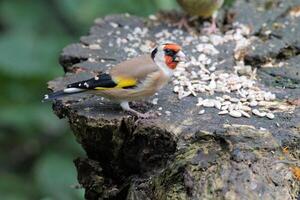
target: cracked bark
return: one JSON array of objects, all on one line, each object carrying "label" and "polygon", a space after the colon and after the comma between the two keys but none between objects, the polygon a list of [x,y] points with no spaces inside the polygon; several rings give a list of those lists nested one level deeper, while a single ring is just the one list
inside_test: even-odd
[{"label": "cracked bark", "polygon": [[[139,110],[155,110],[160,106],[172,112],[172,116],[163,115],[156,120],[136,124],[135,119],[124,114],[118,106],[93,96],[74,95],[55,102],[53,106],[54,112],[61,118],[67,118],[75,136],[86,152],[86,157],[75,159],[79,182],[85,189],[85,198],[90,199],[226,199],[296,199],[299,192],[299,183],[293,178],[288,164],[274,162],[283,156],[282,147],[288,147],[291,158],[300,159],[300,141],[299,130],[300,113],[298,108],[292,113],[282,112],[273,120],[252,117],[252,119],[223,117],[212,112],[202,116],[198,115],[195,106],[195,98],[189,98],[180,102],[167,87],[160,92],[159,105],[134,105]],[[276,94],[279,99],[284,101],[288,98],[300,98],[299,80],[299,43],[300,27],[288,13],[293,6],[300,5],[300,0],[278,1],[268,7],[263,7],[270,1],[238,1],[229,12],[235,13],[234,21],[253,26],[253,34],[260,37],[254,44],[255,49],[247,52],[246,61],[253,66],[258,67],[259,84]],[[127,58],[123,50],[108,46],[109,42],[126,33],[124,26],[149,28],[149,39],[154,41],[154,35],[167,27],[163,22],[152,24],[145,20],[134,16],[116,15],[96,20],[88,36],[81,37],[80,42],[66,46],[60,57],[60,62],[67,75],[49,82],[49,89],[54,90],[62,89],[68,83],[90,77],[92,72],[100,69],[105,71],[109,65],[113,65]],[[228,71],[234,63],[232,43],[218,46],[221,52],[218,59],[226,61],[217,67]],[[267,61],[273,59],[286,62],[284,67],[267,69],[259,67]],[[87,47],[101,39],[101,49],[95,50]],[[116,24],[121,35],[107,34],[113,32],[112,22]],[[288,26],[277,29],[272,25],[290,21]],[[275,36],[264,37],[265,31],[271,29]],[[187,54],[193,54],[191,45],[190,49],[185,49]],[[88,58],[92,58],[97,62],[91,62]],[[259,127],[268,127],[265,131]]]}]

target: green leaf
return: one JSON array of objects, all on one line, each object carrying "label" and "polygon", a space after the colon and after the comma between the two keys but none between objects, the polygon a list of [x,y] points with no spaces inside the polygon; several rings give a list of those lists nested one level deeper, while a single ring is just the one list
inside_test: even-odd
[{"label": "green leaf", "polygon": [[75,168],[72,161],[72,158],[52,153],[48,153],[41,158],[37,163],[35,167],[35,178],[39,188],[44,198],[69,200],[83,199],[83,190],[75,189],[71,187],[77,184]]},{"label": "green leaf", "polygon": [[[1,108],[0,117],[0,125],[7,127],[11,127],[18,132],[23,135],[34,135],[44,133],[60,134],[64,133],[66,129],[68,129],[64,121],[58,119],[53,113],[50,105],[42,105],[42,102],[40,105],[32,104],[18,105],[14,105],[8,106]],[[0,134],[6,134],[8,133],[2,133],[0,130]]]},{"label": "green leaf", "polygon": [[1,72],[9,75],[26,77],[35,76],[41,76],[46,75],[50,73],[57,72],[60,68],[58,64],[58,56],[61,46],[53,37],[43,38],[38,37],[29,33],[24,32],[22,33],[16,33],[6,34],[0,37],[0,68]]},{"label": "green leaf", "polygon": [[7,200],[26,200],[33,199],[34,193],[35,188],[30,184],[26,184],[29,182],[25,180],[14,174],[5,173],[1,173],[0,178],[0,199]]}]

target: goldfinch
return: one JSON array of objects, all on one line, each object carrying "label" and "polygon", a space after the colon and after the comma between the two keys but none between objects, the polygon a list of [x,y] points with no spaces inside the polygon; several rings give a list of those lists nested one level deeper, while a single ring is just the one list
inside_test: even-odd
[{"label": "goldfinch", "polygon": [[89,93],[110,99],[111,100],[120,104],[123,109],[141,118],[148,118],[149,116],[147,113],[143,114],[129,107],[129,101],[140,100],[153,95],[165,85],[166,85],[172,76],[174,70],[179,62],[183,62],[186,61],[186,57],[179,45],[174,43],[165,43],[157,47],[149,54],[136,57],[118,64],[111,68],[108,73],[101,73],[93,78],[67,85],[65,89],[45,95],[43,100],[51,100],[78,93]]},{"label": "goldfinch", "polygon": [[[213,33],[217,31],[216,20],[218,12],[219,8],[220,9],[224,2],[224,0],[177,0],[178,4],[190,15],[199,17],[206,18],[212,17],[212,23],[211,27],[207,29],[208,34],[209,33]],[[186,19],[183,19],[181,23],[185,26],[188,27]]]}]

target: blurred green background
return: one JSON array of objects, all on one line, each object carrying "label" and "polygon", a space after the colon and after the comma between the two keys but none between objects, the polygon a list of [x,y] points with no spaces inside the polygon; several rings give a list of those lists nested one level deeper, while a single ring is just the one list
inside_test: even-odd
[{"label": "blurred green background", "polygon": [[178,9],[175,0],[25,0],[0,0],[0,87],[1,91],[0,100],[0,200],[12,199],[83,199],[83,189],[74,189],[77,184],[76,173],[72,160],[77,157],[84,154],[72,135],[67,124],[64,120],[60,120],[53,114],[50,103],[41,104],[41,97],[46,93],[47,81],[64,74],[58,63],[58,57],[62,48],[70,43],[78,41],[79,37],[87,33],[95,18],[109,14],[126,12],[135,15],[146,16],[156,12],[161,9]]}]

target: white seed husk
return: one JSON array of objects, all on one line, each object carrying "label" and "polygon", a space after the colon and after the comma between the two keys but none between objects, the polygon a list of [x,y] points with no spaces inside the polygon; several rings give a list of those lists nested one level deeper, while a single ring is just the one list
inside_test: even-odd
[{"label": "white seed husk", "polygon": [[220,101],[216,100],[215,100],[214,104],[215,108],[219,109],[220,111],[222,106]]},{"label": "white seed husk", "polygon": [[250,114],[249,114],[246,112],[242,110],[240,110],[241,114],[246,117],[249,118],[251,117]]},{"label": "white seed husk", "polygon": [[229,106],[227,105],[223,106],[222,106],[221,110],[228,110]]},{"label": "white seed husk", "polygon": [[256,101],[251,101],[250,104],[251,107],[254,107],[258,105],[258,102]]},{"label": "white seed husk", "polygon": [[205,112],[204,108],[203,110],[200,110],[198,114],[201,115],[205,113]]},{"label": "white seed husk", "polygon": [[253,114],[257,116],[262,117],[266,116],[267,113],[263,112],[261,112],[258,110],[257,109],[253,109],[252,112]]},{"label": "white seed husk", "polygon": [[226,110],[222,110],[224,111],[221,111],[217,114],[221,115],[224,115],[230,113]]},{"label": "white seed husk", "polygon": [[233,117],[238,118],[242,117],[242,113],[241,112],[236,110],[233,110],[229,112],[229,115]]},{"label": "white seed husk", "polygon": [[231,98],[230,100],[231,102],[236,103],[240,102],[241,101],[237,98]]},{"label": "white seed husk", "polygon": [[275,117],[276,116],[272,113],[268,113],[267,112],[266,117],[270,119],[274,119]]},{"label": "white seed husk", "polygon": [[206,107],[214,107],[215,105],[214,101],[216,100],[210,99],[206,99],[204,100],[203,101],[203,106]]}]

